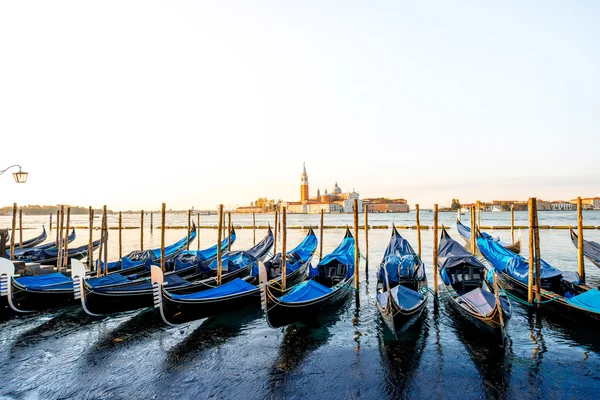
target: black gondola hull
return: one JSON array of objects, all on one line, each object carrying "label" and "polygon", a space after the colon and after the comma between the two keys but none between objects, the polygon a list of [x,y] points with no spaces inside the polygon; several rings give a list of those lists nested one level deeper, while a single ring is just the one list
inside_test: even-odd
[{"label": "black gondola hull", "polygon": [[382,318],[389,330],[394,334],[396,338],[400,338],[423,314],[423,312],[426,307],[427,301],[425,300],[415,309],[408,312],[395,307],[395,305],[389,309],[384,308],[377,302],[377,307]]},{"label": "black gondola hull", "polygon": [[[574,322],[590,322],[597,326],[600,325],[600,314],[589,311],[573,306],[561,299],[550,301],[553,296],[544,296],[542,293],[542,299],[543,303],[541,309],[547,311],[549,316],[562,318]],[[527,285],[511,277],[504,272],[498,273],[498,275],[502,283],[502,287],[506,290],[516,295],[523,300],[528,301],[528,289]]]},{"label": "black gondola hull", "polygon": [[267,295],[267,310],[266,315],[269,326],[275,328],[285,326],[297,322],[308,324],[315,322],[320,314],[324,313],[342,303],[353,290],[351,287],[352,281],[351,277],[342,285],[336,288],[334,292],[320,298],[311,301],[299,303],[286,303],[271,300],[269,295]]},{"label": "black gondola hull", "polygon": [[57,307],[62,307],[76,304],[72,289],[50,290],[33,290],[27,289],[18,284],[14,279],[11,279],[12,304],[20,311],[24,312],[45,310]]}]

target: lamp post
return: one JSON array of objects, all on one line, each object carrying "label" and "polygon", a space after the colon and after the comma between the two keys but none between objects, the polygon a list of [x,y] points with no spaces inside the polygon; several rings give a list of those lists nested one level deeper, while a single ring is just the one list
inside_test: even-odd
[{"label": "lamp post", "polygon": [[22,171],[22,167],[19,165],[12,165],[7,168],[3,170],[0,170],[0,176],[4,173],[9,169],[13,167],[19,167],[19,172],[12,173],[14,178],[16,183],[23,183],[27,182],[28,172],[24,172]]}]

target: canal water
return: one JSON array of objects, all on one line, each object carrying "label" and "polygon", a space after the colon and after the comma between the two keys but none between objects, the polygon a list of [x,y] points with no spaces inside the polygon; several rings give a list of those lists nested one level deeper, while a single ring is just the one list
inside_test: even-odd
[{"label": "canal water", "polygon": [[[280,399],[431,398],[587,399],[597,398],[600,387],[600,337],[597,328],[565,322],[557,316],[531,312],[520,304],[512,302],[513,316],[507,328],[508,344],[504,350],[494,347],[463,324],[441,303],[438,307],[430,300],[425,317],[399,341],[394,341],[380,319],[375,304],[376,270],[390,235],[390,229],[375,229],[369,235],[369,265],[360,262],[360,291],[314,326],[293,326],[271,329],[259,311],[249,311],[196,321],[179,327],[166,327],[153,310],[143,310],[97,318],[89,317],[76,307],[17,316],[0,322],[0,398],[25,399],[109,398],[114,399],[212,398],[217,399]],[[567,230],[541,230],[541,255],[551,265],[566,271],[577,271],[577,255]],[[402,214],[370,214],[369,225],[414,225],[414,213]],[[575,212],[540,212],[540,225],[576,225]],[[24,239],[37,235],[49,218],[28,216],[24,220]],[[422,233],[423,255],[431,286],[432,230],[426,230]],[[482,213],[481,225],[498,226],[510,224],[510,213]],[[144,248],[153,248],[161,245],[156,214],[154,232],[149,231],[149,216],[145,220]],[[139,248],[140,229],[123,230],[123,253]],[[333,249],[343,237],[344,229],[326,229],[324,235],[324,254]],[[288,215],[288,227],[318,225],[318,215]],[[253,230],[238,229],[234,249],[246,249],[253,244]],[[352,215],[325,215],[325,224],[335,226],[352,225]],[[200,246],[204,248],[216,243],[216,229],[203,229],[200,233]],[[600,284],[600,270],[587,262],[587,282],[595,288]],[[288,229],[288,249],[299,242],[307,232],[303,229]],[[450,234],[457,239],[454,213],[441,213],[439,222],[451,227]],[[117,231],[110,230],[109,259],[118,257]],[[585,212],[584,225],[600,226],[600,212]],[[168,214],[167,225],[186,225],[186,214]],[[166,235],[168,245],[184,236],[185,229],[168,229]],[[234,225],[251,225],[251,215],[232,215]],[[404,229],[399,232],[416,247],[416,230]],[[88,231],[80,228],[74,246],[87,244]],[[600,242],[600,230],[585,230],[586,239]],[[139,226],[139,215],[124,216],[126,226]],[[273,215],[257,215],[257,225],[272,223]],[[510,242],[510,230],[487,230]],[[432,213],[421,212],[421,224],[432,225]],[[201,216],[201,225],[215,225],[216,216]],[[518,212],[516,216],[516,225],[527,225],[527,214]],[[87,225],[87,216],[73,216],[73,225]],[[9,227],[11,218],[0,216],[0,227]],[[360,230],[360,247],[364,253],[364,231]],[[264,236],[266,230],[256,230],[256,241]],[[117,218],[109,217],[109,223],[115,227]],[[525,244],[529,233],[524,229],[522,235]],[[526,244],[521,253],[528,256]]]}]

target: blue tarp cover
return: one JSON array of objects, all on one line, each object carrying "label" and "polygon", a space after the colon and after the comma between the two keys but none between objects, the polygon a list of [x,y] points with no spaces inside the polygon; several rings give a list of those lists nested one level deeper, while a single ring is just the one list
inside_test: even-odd
[{"label": "blue tarp cover", "polygon": [[590,289],[583,293],[570,298],[566,298],[566,302],[578,307],[597,313],[600,313],[600,291],[596,289]]},{"label": "blue tarp cover", "polygon": [[97,278],[91,278],[86,280],[86,283],[91,287],[96,287],[106,285],[118,284],[128,282],[127,278],[117,273],[113,273],[106,276]]},{"label": "blue tarp cover", "polygon": [[[244,251],[228,252],[221,258],[222,264],[222,271],[227,272],[232,272],[256,262],[256,258],[247,252]],[[218,266],[218,262],[215,258],[209,265],[210,270],[216,270]]]},{"label": "blue tarp cover", "polygon": [[421,294],[411,289],[401,285],[397,285],[390,290],[395,301],[402,309],[407,310],[414,308],[418,304],[424,299],[424,295]]},{"label": "blue tarp cover", "polygon": [[[217,255],[217,246],[216,244],[209,248],[197,251],[182,251],[175,259],[175,264],[174,268],[176,271],[187,268],[194,265],[198,266],[202,262],[214,259]],[[226,251],[228,244],[228,240],[230,240],[232,245],[235,241],[236,237],[235,231],[230,232],[229,238],[226,238],[221,241],[221,250]]]},{"label": "blue tarp cover", "polygon": [[48,286],[52,285],[53,288],[62,284],[70,284],[72,288],[72,279],[62,274],[62,273],[57,272],[48,274],[31,276],[25,276],[16,278],[16,281],[23,286],[29,289],[41,289]]},{"label": "blue tarp cover", "polygon": [[302,302],[311,300],[316,299],[332,292],[332,289],[318,283],[312,280],[308,280],[302,282],[295,286],[287,293],[278,300],[288,303],[295,302]]},{"label": "blue tarp cover", "polygon": [[[295,271],[302,265],[307,262],[316,249],[317,243],[317,237],[311,229],[302,241],[294,248],[287,253],[286,272],[286,276]],[[278,253],[264,264],[269,269],[274,262],[281,265],[281,253]],[[251,271],[251,276],[258,276],[258,263],[253,263]]]},{"label": "blue tarp cover", "polygon": [[[478,249],[496,270],[500,272],[504,272],[523,283],[528,284],[529,263],[522,257],[513,253],[505,248],[500,244],[496,242],[482,238],[477,238]],[[561,271],[551,266],[543,260],[540,260],[541,278],[546,279],[561,275]],[[534,276],[535,278],[535,269]]]},{"label": "blue tarp cover", "polygon": [[215,298],[242,293],[258,289],[257,287],[239,278],[237,278],[227,283],[210,289],[192,293],[179,295],[174,293],[170,295],[173,299],[182,300],[206,299]]},{"label": "blue tarp cover", "polygon": [[333,262],[337,262],[342,264],[347,265],[346,279],[353,275],[354,263],[354,239],[348,230],[346,235],[338,247],[329,254],[322,258],[316,267],[311,267],[309,275],[311,278],[317,276],[320,270],[319,267],[324,266]]},{"label": "blue tarp cover", "polygon": [[[107,286],[95,286],[94,289],[97,292],[131,291],[152,291],[152,285],[149,278],[145,278],[138,281],[133,282],[130,284]],[[176,275],[172,274],[168,274],[164,276],[164,280],[166,283],[165,287],[167,288],[179,287],[191,285],[191,283]]]},{"label": "blue tarp cover", "polygon": [[445,229],[443,231],[438,250],[438,263],[441,269],[446,269],[461,266],[464,264],[483,269],[485,267],[478,260],[461,245],[449,236]]}]

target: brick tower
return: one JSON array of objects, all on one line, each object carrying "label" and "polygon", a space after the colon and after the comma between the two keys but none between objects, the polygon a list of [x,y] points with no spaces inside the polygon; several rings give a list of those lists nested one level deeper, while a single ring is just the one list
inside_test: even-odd
[{"label": "brick tower", "polygon": [[303,202],[309,200],[309,188],[308,177],[306,171],[305,165],[303,162],[303,172],[301,176],[300,195],[300,201]]}]

